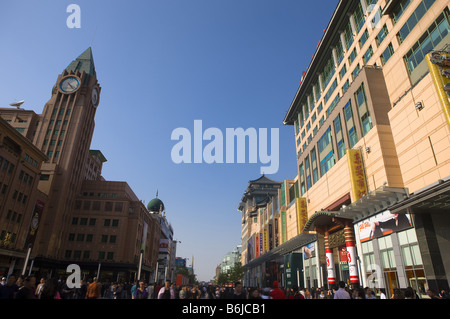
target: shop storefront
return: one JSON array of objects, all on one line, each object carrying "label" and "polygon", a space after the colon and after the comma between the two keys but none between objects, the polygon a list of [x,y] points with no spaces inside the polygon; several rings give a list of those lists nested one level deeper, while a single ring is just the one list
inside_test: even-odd
[{"label": "shop storefront", "polygon": [[387,297],[389,298],[394,294],[394,289],[412,287],[421,298],[426,298],[426,291],[428,287],[426,283],[424,269],[413,221],[409,214],[399,215],[387,210],[363,220],[355,224],[355,230],[357,241],[357,246],[361,263],[362,281],[364,286],[379,289],[384,289]]}]

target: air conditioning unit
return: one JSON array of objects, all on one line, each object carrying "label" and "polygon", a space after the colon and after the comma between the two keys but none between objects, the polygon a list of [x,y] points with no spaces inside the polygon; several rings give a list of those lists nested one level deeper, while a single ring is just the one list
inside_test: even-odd
[{"label": "air conditioning unit", "polygon": [[423,109],[423,105],[422,102],[418,102],[415,104],[415,108],[420,111],[421,110]]}]

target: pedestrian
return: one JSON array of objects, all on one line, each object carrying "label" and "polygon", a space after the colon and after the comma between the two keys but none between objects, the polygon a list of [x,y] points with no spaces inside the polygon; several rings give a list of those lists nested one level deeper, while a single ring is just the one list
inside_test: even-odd
[{"label": "pedestrian", "polygon": [[266,288],[263,289],[261,293],[261,298],[264,299],[270,299],[270,289],[266,287]]},{"label": "pedestrian", "polygon": [[371,289],[368,287],[367,287],[364,289],[365,293],[365,299],[376,299],[375,296],[375,295],[372,290],[373,289]]},{"label": "pedestrian", "polygon": [[385,292],[385,290],[386,289],[383,288],[379,289],[380,295],[380,299],[387,299]]},{"label": "pedestrian", "polygon": [[305,297],[304,295],[305,299],[312,299],[311,294],[309,290],[310,289],[305,289]]},{"label": "pedestrian", "polygon": [[210,286],[207,287],[206,298],[207,299],[216,299],[216,296],[214,287],[210,285]]},{"label": "pedestrian", "polygon": [[269,295],[271,299],[286,299],[286,296],[283,290],[281,290],[278,286],[278,281],[274,281],[273,284],[273,288]]},{"label": "pedestrian", "polygon": [[191,291],[191,299],[200,299],[201,295],[201,291],[199,290],[198,285],[194,285],[194,286]]},{"label": "pedestrian", "polygon": [[45,283],[42,288],[39,297],[39,299],[61,299],[61,296],[59,292],[59,284],[57,279],[55,278],[50,278],[45,281]]},{"label": "pedestrian", "polygon": [[325,294],[325,292],[322,288],[320,291],[319,297],[318,295],[318,299],[325,299],[327,298]]},{"label": "pedestrian", "polygon": [[146,289],[147,291],[147,299],[153,299],[154,287],[154,285],[150,284],[149,283]]},{"label": "pedestrian", "polygon": [[248,299],[262,299],[261,294],[260,296],[260,292],[258,288],[254,288],[252,289],[251,289],[249,294]]},{"label": "pedestrian", "polygon": [[15,299],[36,299],[35,292],[35,288],[36,278],[33,276],[26,276],[23,282],[22,288],[21,286],[16,294]]},{"label": "pedestrian", "polygon": [[2,277],[1,280],[0,285],[2,286],[6,285],[6,277]]},{"label": "pedestrian", "polygon": [[0,299],[14,299],[17,292],[19,288],[17,284],[16,283],[17,278],[15,274],[10,274],[7,279],[6,284],[2,286],[0,286]]},{"label": "pedestrian", "polygon": [[442,299],[447,299],[447,294],[445,290],[443,288],[439,294],[439,297]]},{"label": "pedestrian", "polygon": [[243,290],[242,285],[240,282],[235,282],[234,286],[234,291],[232,295],[231,294],[231,299],[247,299],[247,295],[245,291]]},{"label": "pedestrian", "polygon": [[165,286],[160,289],[158,293],[158,298],[156,299],[175,299],[173,289],[171,289],[171,284],[170,280],[166,280],[165,285]]},{"label": "pedestrian", "polygon": [[87,290],[87,285],[85,281],[84,280],[80,280],[80,288],[75,288],[74,297],[76,299],[85,299]]},{"label": "pedestrian", "polygon": [[87,288],[86,297],[86,299],[98,299],[100,298],[101,290],[100,283],[99,285],[98,280],[96,276],[95,278],[94,276],[93,281]]},{"label": "pedestrian", "polygon": [[339,283],[339,289],[335,292],[334,297],[334,299],[351,299],[350,295],[345,289],[345,282],[341,281]]},{"label": "pedestrian", "polygon": [[366,294],[364,290],[365,289],[359,288],[355,288],[353,291],[352,295],[352,299],[366,299]]},{"label": "pedestrian", "polygon": [[405,296],[402,290],[398,288],[395,288],[394,291],[394,293],[391,299],[405,299]]},{"label": "pedestrian", "polygon": [[142,281],[139,282],[139,286],[134,292],[133,299],[148,299],[148,293],[146,289],[145,290],[144,282]]},{"label": "pedestrian", "polygon": [[295,285],[292,287],[293,295],[292,293],[289,297],[289,299],[305,299],[303,295],[299,292],[299,289],[297,285]]},{"label": "pedestrian", "polygon": [[43,287],[44,287],[46,280],[43,276],[40,280],[40,282],[37,287],[36,290],[36,296],[39,300],[40,299],[40,295]]}]

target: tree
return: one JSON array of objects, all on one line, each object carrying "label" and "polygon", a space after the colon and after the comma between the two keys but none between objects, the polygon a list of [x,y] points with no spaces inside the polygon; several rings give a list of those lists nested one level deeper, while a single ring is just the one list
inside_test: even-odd
[{"label": "tree", "polygon": [[198,284],[195,274],[190,273],[188,269],[189,268],[177,266],[175,269],[175,276],[179,274],[183,275],[189,279],[189,284]]},{"label": "tree", "polygon": [[242,279],[244,275],[244,268],[241,263],[240,261],[238,262],[236,262],[233,267],[232,267],[229,275],[229,279],[231,282],[242,281]]}]

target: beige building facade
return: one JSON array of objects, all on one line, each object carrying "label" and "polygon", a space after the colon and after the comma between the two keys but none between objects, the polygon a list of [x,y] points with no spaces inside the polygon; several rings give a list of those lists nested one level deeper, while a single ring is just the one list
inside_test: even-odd
[{"label": "beige building facade", "polygon": [[[450,275],[447,231],[450,226],[449,207],[450,191],[450,124],[446,69],[449,60],[450,28],[450,1],[420,0],[351,0],[339,2],[307,70],[303,75],[299,88],[284,119],[284,124],[294,126],[298,174],[294,180],[285,182],[293,185],[294,191],[285,188],[280,196],[278,229],[287,231],[279,246],[247,264],[249,282],[256,284],[257,280],[250,281],[263,270],[250,270],[268,262],[274,263],[279,275],[274,277],[287,285],[287,274],[298,273],[297,283],[306,287],[328,287],[342,280],[351,285],[385,289],[389,298],[396,288],[412,287],[421,298],[427,298],[427,290],[448,289]],[[296,254],[298,261],[297,269],[288,269],[286,261],[289,254]],[[285,205],[280,203],[286,197],[290,197]]]}]

